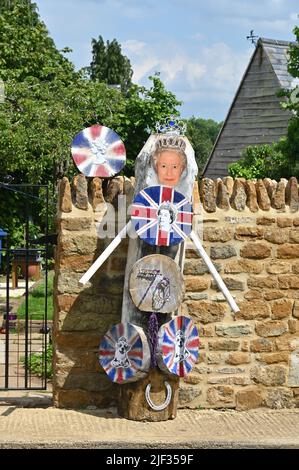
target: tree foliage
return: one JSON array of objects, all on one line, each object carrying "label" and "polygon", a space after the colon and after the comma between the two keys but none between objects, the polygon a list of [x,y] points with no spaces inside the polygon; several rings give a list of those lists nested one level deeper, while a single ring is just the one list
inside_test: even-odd
[{"label": "tree foliage", "polygon": [[98,40],[92,38],[92,61],[88,70],[90,74],[90,78],[95,81],[102,82],[112,85],[120,85],[122,92],[126,93],[132,85],[132,80],[133,71],[129,60],[121,51],[121,46],[115,38],[110,42],[109,40],[105,43],[102,36],[99,36]]},{"label": "tree foliage", "polygon": [[198,165],[199,173],[200,174],[210,154],[216,139],[221,127],[221,123],[218,123],[211,119],[207,119],[197,118],[193,116],[191,119],[186,120],[187,126],[187,135],[194,149],[195,153],[196,160]]},{"label": "tree foliage", "polygon": [[[0,1],[0,76],[5,82],[5,102],[0,104],[0,183],[11,174],[14,183],[49,184],[51,197],[50,206],[55,213],[55,188],[58,179],[65,175],[71,177],[78,172],[71,158],[70,149],[73,137],[84,128],[96,123],[100,123],[115,130],[119,134],[126,146],[128,163],[124,173],[131,175],[135,158],[148,136],[148,131],[154,129],[154,123],[170,114],[177,114],[176,107],[180,104],[172,93],[166,90],[158,75],[151,78],[152,84],[149,89],[135,85],[131,86],[126,94],[97,80],[90,80],[83,71],[76,72],[72,63],[55,46],[44,24],[40,21],[35,4],[25,0]],[[18,216],[23,211],[20,201],[13,204],[8,215],[6,209],[8,197],[0,202],[0,226],[9,229],[10,233],[17,234]],[[33,222],[40,223],[40,219],[37,213]],[[22,232],[21,227],[15,239],[17,240]]]},{"label": "tree foliage", "polygon": [[279,180],[282,176],[287,178],[290,176],[289,172],[288,163],[280,148],[280,144],[278,144],[255,146],[250,146],[245,149],[242,154],[242,158],[235,163],[229,165],[229,175],[235,178],[238,177],[242,177],[248,179],[261,179],[267,177]]}]

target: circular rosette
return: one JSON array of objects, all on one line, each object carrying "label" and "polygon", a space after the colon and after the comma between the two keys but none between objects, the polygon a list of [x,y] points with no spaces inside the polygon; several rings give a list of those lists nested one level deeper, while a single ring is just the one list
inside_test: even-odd
[{"label": "circular rosette", "polygon": [[136,381],[145,377],[150,366],[150,351],[146,336],[142,329],[130,323],[120,323],[111,327],[102,339],[99,349],[99,362],[109,377],[112,381],[121,384]]},{"label": "circular rosette", "polygon": [[149,312],[154,312],[167,313],[174,312],[180,305],[183,299],[184,287],[184,281],[180,268],[176,262],[170,257],[158,254],[154,254],[143,257],[135,263],[131,272],[129,280],[129,290],[133,301],[139,310]]},{"label": "circular rosette", "polygon": [[158,351],[157,356],[158,364],[161,370],[174,374],[181,377],[185,377],[192,369],[199,355],[199,344],[198,330],[190,318],[183,316],[177,316],[169,322],[162,325],[159,331]]},{"label": "circular rosette", "polygon": [[112,177],[124,167],[126,160],[126,152],[124,144],[116,132],[111,129],[99,124],[96,124],[83,130],[76,135],[72,142],[71,152],[75,163],[80,172],[89,177]]},{"label": "circular rosette", "polygon": [[193,212],[191,203],[182,194],[167,186],[162,186],[161,185],[148,187],[139,192],[134,199],[131,210],[131,220],[136,232],[140,238],[151,245],[166,246],[177,244],[185,240],[192,231],[192,224]]}]

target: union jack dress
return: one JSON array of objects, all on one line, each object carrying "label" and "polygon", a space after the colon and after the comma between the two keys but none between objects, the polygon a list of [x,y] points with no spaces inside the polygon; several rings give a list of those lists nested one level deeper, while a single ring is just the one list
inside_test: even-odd
[{"label": "union jack dress", "polygon": [[159,367],[164,371],[172,373],[181,377],[185,377],[192,369],[199,356],[199,344],[198,330],[190,318],[183,316],[177,316],[170,321],[162,325],[159,331],[158,350],[159,351],[157,357]]},{"label": "union jack dress", "polygon": [[75,163],[80,172],[89,177],[112,177],[124,167],[126,160],[126,152],[124,144],[116,132],[111,129],[101,125],[97,124],[83,130],[76,135],[72,142],[71,152]]},{"label": "union jack dress", "polygon": [[167,246],[180,243],[186,239],[192,230],[192,224],[193,212],[191,203],[182,194],[170,187],[158,185],[159,186],[151,186],[144,189],[137,194],[133,202],[131,212],[131,220],[136,232],[142,240],[152,245],[163,246]]},{"label": "union jack dress", "polygon": [[145,376],[150,366],[150,351],[146,337],[142,329],[130,323],[120,323],[111,327],[105,335],[102,340],[99,347],[99,362],[111,380],[119,384],[136,381]]}]

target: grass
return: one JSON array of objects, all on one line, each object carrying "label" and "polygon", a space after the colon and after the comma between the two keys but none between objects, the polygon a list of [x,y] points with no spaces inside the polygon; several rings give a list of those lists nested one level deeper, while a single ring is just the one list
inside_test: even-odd
[{"label": "grass", "polygon": [[[44,352],[39,352],[41,353],[33,353],[29,355],[28,360],[28,368],[31,373],[40,377],[44,375]],[[47,349],[46,355],[47,367],[47,374],[46,378],[48,379],[52,378],[53,373],[52,366],[52,344],[48,344]],[[24,356],[20,358],[21,363],[25,364],[25,361]]]},{"label": "grass", "polygon": [[[29,318],[32,320],[44,320],[45,314],[45,278],[42,281],[38,283],[37,287],[32,289],[29,294],[28,302],[28,306]],[[49,272],[48,279],[48,287],[47,310],[47,319],[52,321],[53,315],[53,280],[54,274]],[[26,305],[24,300],[19,306],[17,311],[18,319],[25,319],[25,315]]]}]

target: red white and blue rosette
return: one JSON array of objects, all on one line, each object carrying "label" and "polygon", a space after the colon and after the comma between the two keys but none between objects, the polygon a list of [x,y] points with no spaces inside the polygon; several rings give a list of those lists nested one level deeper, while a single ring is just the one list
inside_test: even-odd
[{"label": "red white and blue rosette", "polygon": [[73,159],[80,172],[89,177],[112,177],[124,167],[126,160],[126,152],[124,144],[116,132],[111,129],[96,123],[95,125],[84,129],[76,135],[72,142],[71,151]]},{"label": "red white and blue rosette", "polygon": [[146,242],[152,245],[163,246],[167,246],[180,243],[186,239],[192,230],[192,225],[193,211],[191,203],[180,193],[171,187],[158,185],[148,187],[139,192],[134,199],[131,209],[131,218],[133,226],[139,237]]},{"label": "red white and blue rosette", "polygon": [[99,349],[99,362],[109,377],[112,381],[121,384],[136,381],[145,377],[150,366],[150,351],[146,336],[141,327],[128,323],[120,323],[111,327],[102,339]]},{"label": "red white and blue rosette", "polygon": [[158,364],[161,370],[174,374],[181,377],[185,377],[192,369],[199,356],[199,340],[198,331],[191,319],[185,316],[177,316],[170,321],[162,325],[159,331],[158,348],[157,358]]}]

